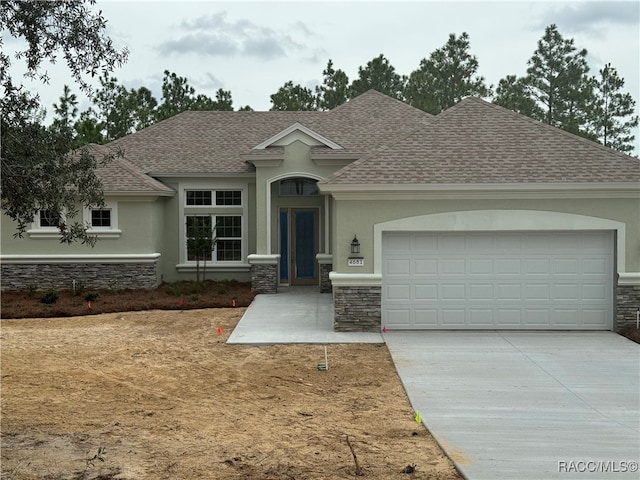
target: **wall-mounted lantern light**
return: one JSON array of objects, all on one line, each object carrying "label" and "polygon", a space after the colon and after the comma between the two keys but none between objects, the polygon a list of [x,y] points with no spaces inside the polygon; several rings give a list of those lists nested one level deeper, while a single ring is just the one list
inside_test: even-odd
[{"label": "wall-mounted lantern light", "polygon": [[351,243],[351,253],[354,254],[359,254],[360,252],[360,243],[355,235]]}]

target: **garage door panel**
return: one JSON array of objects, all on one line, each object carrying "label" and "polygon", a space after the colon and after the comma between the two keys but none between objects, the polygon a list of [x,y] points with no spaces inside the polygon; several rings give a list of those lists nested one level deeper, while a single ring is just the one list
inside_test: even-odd
[{"label": "garage door panel", "polygon": [[607,296],[607,287],[603,284],[584,284],[582,290],[582,300],[587,301],[595,300],[596,301],[602,301],[606,300]]},{"label": "garage door panel", "polygon": [[523,249],[528,251],[539,252],[548,252],[551,248],[553,241],[553,237],[546,233],[531,233],[524,236]]},{"label": "garage door panel", "polygon": [[[413,236],[410,245],[411,245],[411,249],[419,252],[422,251],[437,251],[438,247],[438,238],[435,236]],[[409,248],[407,246],[407,251]]]},{"label": "garage door panel", "polygon": [[385,248],[390,252],[397,252],[404,253],[410,250],[411,241],[411,237],[401,234],[388,234],[385,239]]},{"label": "garage door panel", "polygon": [[555,234],[551,237],[552,241],[550,246],[554,252],[561,253],[570,253],[575,252],[576,246],[580,244],[581,239],[581,235],[574,233],[563,233],[559,234]]},{"label": "garage door panel", "polygon": [[494,261],[495,267],[495,273],[497,276],[504,275],[520,275],[522,272],[522,260],[519,258],[499,258]]},{"label": "garage door panel", "polygon": [[506,327],[515,328],[521,326],[522,320],[522,313],[521,309],[497,308],[497,327],[508,328]]},{"label": "garage door panel", "polygon": [[490,258],[473,258],[469,260],[469,276],[493,276],[493,267],[494,261]]},{"label": "garage door panel", "polygon": [[389,275],[409,276],[411,273],[411,264],[410,259],[386,259],[386,273]]},{"label": "garage door panel", "polygon": [[527,301],[536,300],[543,300],[547,301],[551,299],[550,285],[545,283],[541,283],[537,284],[525,284],[525,298]]},{"label": "garage door panel", "polygon": [[565,309],[557,308],[554,312],[554,319],[555,317],[554,325],[569,328],[576,328],[580,325],[579,314],[580,313],[579,309]]},{"label": "garage door panel", "polygon": [[457,234],[442,234],[437,237],[438,239],[437,246],[438,244],[438,253],[457,252],[464,251],[465,249],[466,240],[465,237]]},{"label": "garage door panel", "polygon": [[417,301],[424,300],[438,300],[438,284],[416,284],[414,292],[415,292],[414,297]]},{"label": "garage door panel", "polygon": [[387,316],[388,314],[387,325],[396,328],[408,328],[412,326],[411,315],[411,310],[405,306],[401,307],[401,306],[396,307],[392,306],[388,308]]},{"label": "garage door panel", "polygon": [[383,234],[383,291],[382,308],[384,325],[395,328],[444,328],[583,329],[602,330],[611,329],[613,314],[613,236],[611,232],[554,232],[414,233]]},{"label": "garage door panel", "polygon": [[388,285],[386,288],[387,298],[392,301],[395,300],[411,300],[411,293],[412,286],[409,282],[405,284],[400,284]]},{"label": "garage door panel", "polygon": [[469,298],[473,300],[481,300],[494,301],[494,286],[492,283],[480,284],[475,283],[469,285]]},{"label": "garage door panel", "polygon": [[494,243],[495,237],[490,234],[479,234],[467,237],[467,241],[466,246],[467,250],[472,251],[476,253],[483,254],[490,254],[494,253],[495,249]]},{"label": "garage door panel", "polygon": [[582,238],[582,248],[585,253],[599,253],[607,249],[610,239],[610,235],[605,232],[585,232]]},{"label": "garage door panel", "polygon": [[463,259],[459,259],[443,258],[439,260],[439,274],[443,276],[458,275],[465,275],[466,269],[465,270],[466,261]]},{"label": "garage door panel", "polygon": [[414,272],[416,276],[438,276],[438,261],[435,259],[428,259],[416,258],[414,262]]},{"label": "garage door panel", "polygon": [[496,244],[497,251],[507,254],[511,252],[516,253],[520,253],[522,250],[522,243],[523,239],[521,234],[515,233],[505,233],[496,237],[495,246]]},{"label": "garage door panel", "polygon": [[528,258],[524,260],[525,268],[524,272],[528,275],[547,276],[551,274],[550,260],[546,258]]},{"label": "garage door panel", "polygon": [[573,283],[570,284],[566,283],[556,283],[553,287],[554,297],[552,297],[556,300],[565,301],[570,301],[575,302],[580,300],[580,289],[578,285]]},{"label": "garage door panel", "polygon": [[596,309],[582,308],[582,321],[583,325],[588,326],[598,326],[602,324],[606,319],[607,311],[603,309]]},{"label": "garage door panel", "polygon": [[551,309],[526,309],[526,325],[536,328],[548,328],[551,324]]},{"label": "garage door panel", "polygon": [[497,285],[497,292],[496,299],[499,301],[505,301],[503,300],[511,301],[515,300],[520,301],[522,300],[522,285],[518,283],[519,284],[513,284],[503,283]]},{"label": "garage door panel", "polygon": [[444,308],[441,310],[442,318],[442,325],[444,328],[451,327],[456,327],[465,326],[465,310],[458,308]]},{"label": "garage door panel", "polygon": [[493,309],[488,309],[470,308],[469,311],[469,326],[475,328],[488,327],[492,327],[493,325],[494,312]]},{"label": "garage door panel", "polygon": [[466,298],[466,290],[464,284],[441,284],[440,291],[440,298],[443,300],[451,300],[464,301]]},{"label": "garage door panel", "polygon": [[582,260],[582,273],[585,275],[595,275],[599,276],[605,274],[611,267],[605,259],[591,258]]},{"label": "garage door panel", "polygon": [[563,259],[555,258],[552,263],[553,273],[557,275],[578,275],[580,272],[580,264],[577,258]]},{"label": "garage door panel", "polygon": [[438,313],[437,309],[433,308],[432,309],[416,308],[415,311],[415,327],[438,327]]}]

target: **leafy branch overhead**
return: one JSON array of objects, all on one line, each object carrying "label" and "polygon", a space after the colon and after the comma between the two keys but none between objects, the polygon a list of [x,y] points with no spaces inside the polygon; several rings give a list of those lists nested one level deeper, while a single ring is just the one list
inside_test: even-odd
[{"label": "leafy branch overhead", "polygon": [[12,59],[4,50],[0,54],[0,82],[4,91],[0,101],[2,111],[1,130],[1,166],[2,170],[1,197],[3,212],[16,222],[18,237],[23,234],[34,219],[35,213],[43,209],[54,218],[67,220],[59,222],[61,240],[67,243],[78,239],[91,244],[96,240],[87,235],[85,225],[72,220],[81,206],[100,206],[104,204],[101,183],[96,173],[97,161],[86,149],[70,156],[73,145],[73,134],[67,122],[74,113],[74,99],[70,92],[66,92],[66,104],[58,107],[58,115],[64,119],[48,129],[41,125],[41,108],[38,96],[27,91],[20,81],[13,79],[9,68],[14,60],[24,68],[24,77],[46,83],[50,80],[45,66],[62,58],[74,80],[86,94],[91,95],[90,79],[103,72],[111,71],[125,62],[128,54],[127,49],[117,50],[105,32],[106,20],[92,9],[95,0],[84,1],[46,2],[4,1],[0,4],[0,28],[11,36],[23,40],[27,47],[16,52]]}]

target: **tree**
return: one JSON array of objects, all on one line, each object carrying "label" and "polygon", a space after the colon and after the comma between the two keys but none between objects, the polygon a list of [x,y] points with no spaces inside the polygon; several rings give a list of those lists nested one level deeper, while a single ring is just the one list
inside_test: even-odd
[{"label": "tree", "polygon": [[543,112],[536,102],[531,92],[531,87],[527,82],[526,77],[517,77],[514,75],[506,75],[508,76],[500,80],[496,88],[493,103],[507,108],[524,115],[535,118],[543,118]]},{"label": "tree", "polygon": [[311,90],[298,84],[294,85],[292,81],[288,81],[275,93],[270,96],[272,105],[270,110],[275,111],[305,111],[316,110],[316,98]]},{"label": "tree", "polygon": [[95,113],[91,108],[90,108],[80,114],[80,118],[74,123],[74,128],[76,135],[73,141],[73,147],[75,148],[84,146],[90,143],[98,144],[102,144],[106,142],[103,133],[103,125],[99,122]]},{"label": "tree", "polygon": [[223,90],[221,87],[216,93],[216,99],[214,103],[214,110],[221,111],[233,111],[233,104],[231,91]]},{"label": "tree", "polygon": [[53,120],[52,124],[52,128],[64,134],[67,134],[72,131],[78,115],[78,103],[77,96],[72,93],[68,85],[64,85],[62,95],[59,99],[59,103],[53,105],[56,116]]},{"label": "tree", "polygon": [[214,234],[215,226],[212,229],[211,216],[188,216],[186,225],[187,239],[187,249],[189,260],[196,260],[196,281],[200,283],[200,261],[203,261],[203,271],[202,280],[206,280],[206,260],[212,258],[212,253],[215,248],[217,240]]},{"label": "tree", "polygon": [[586,59],[587,49],[577,50],[572,39],[564,39],[558,31],[557,26],[553,24],[545,29],[545,33],[542,39],[538,41],[538,46],[528,63],[527,76],[527,82],[531,89],[532,96],[541,107],[540,112],[542,116],[537,119],[554,126],[564,129],[573,133],[582,133],[580,126],[586,123],[588,107],[593,100],[593,83],[588,75],[589,67]]},{"label": "tree", "polygon": [[404,100],[404,88],[407,80],[405,76],[401,76],[395,72],[395,69],[381,53],[379,56],[368,62],[365,67],[359,67],[358,72],[359,77],[353,81],[349,89],[349,97],[353,98],[371,89],[374,89],[389,96],[400,100]]},{"label": "tree", "polygon": [[334,71],[332,59],[329,59],[326,69],[323,72],[323,82],[321,86],[316,86],[316,95],[317,105],[320,110],[330,110],[346,102],[349,97],[349,79],[345,72],[339,69]]},{"label": "tree", "polygon": [[418,69],[411,73],[407,82],[406,95],[408,103],[429,113],[436,114],[454,105],[467,96],[475,96],[486,97],[491,94],[491,89],[486,85],[483,77],[477,75],[478,65],[478,59],[469,53],[470,44],[469,35],[464,31],[459,38],[454,34],[450,34],[447,43],[441,48],[437,49],[421,61]]},{"label": "tree", "polygon": [[620,91],[624,86],[624,79],[620,78],[615,68],[608,62],[599,72],[599,77],[595,78],[595,99],[590,112],[589,133],[602,144],[623,152],[631,152],[634,148],[633,142],[636,137],[631,133],[631,129],[638,126],[638,116],[634,114],[636,104],[631,95]]},{"label": "tree", "polygon": [[231,92],[220,89],[216,92],[216,101],[203,94],[196,95],[195,88],[188,84],[188,80],[184,77],[181,77],[165,69],[164,73],[162,89],[162,102],[157,109],[156,120],[160,121],[185,111],[233,110]]},{"label": "tree", "polygon": [[112,76],[106,72],[99,78],[101,87],[96,93],[93,101],[96,106],[99,123],[103,128],[103,134],[106,142],[108,142],[124,136],[133,131],[133,113],[134,107],[131,97],[125,87],[119,84],[117,78]]},{"label": "tree", "polygon": [[[1,205],[3,212],[17,223],[16,236],[22,236],[39,210],[45,209],[61,217],[65,212],[66,221],[59,226],[62,242],[80,240],[92,244],[96,238],[87,236],[85,226],[73,218],[79,206],[100,207],[104,205],[101,184],[95,172],[97,162],[86,149],[70,156],[73,145],[72,134],[43,128],[37,115],[40,109],[39,98],[13,79],[9,70],[11,59],[3,50],[0,54],[0,82],[4,90],[0,103],[2,113],[1,126]],[[127,50],[118,51],[105,33],[106,21],[100,13],[93,12],[90,8],[96,0],[55,2],[7,1],[0,3],[0,29],[4,34],[25,41],[25,48],[16,52],[15,59],[24,63],[25,77],[38,81],[47,82],[49,77],[43,67],[44,62],[55,62],[59,55],[63,57],[72,77],[89,96],[92,92],[88,77],[94,77],[100,72],[112,70],[126,61]]]},{"label": "tree", "polygon": [[133,115],[133,130],[138,131],[155,123],[158,104],[158,102],[149,89],[143,86],[136,90],[132,88],[129,92],[130,102],[134,108]]}]

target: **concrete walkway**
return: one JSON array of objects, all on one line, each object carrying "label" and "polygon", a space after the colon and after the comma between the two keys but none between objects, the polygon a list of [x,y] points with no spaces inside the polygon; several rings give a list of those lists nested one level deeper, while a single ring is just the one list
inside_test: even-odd
[{"label": "concrete walkway", "polygon": [[257,295],[228,339],[228,344],[276,344],[297,343],[320,344],[343,343],[384,343],[380,333],[362,333],[356,332],[342,333],[333,331],[333,298],[331,293],[320,294],[316,285],[312,287],[280,287],[278,294],[263,294]]},{"label": "concrete walkway", "polygon": [[420,412],[424,423],[464,475],[471,480],[528,479],[638,479],[637,463],[640,459],[640,346],[616,334],[609,332],[463,332],[432,331],[428,332],[389,332],[383,335],[413,407]]}]

